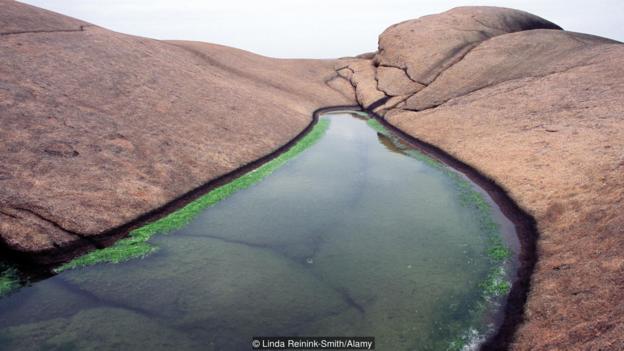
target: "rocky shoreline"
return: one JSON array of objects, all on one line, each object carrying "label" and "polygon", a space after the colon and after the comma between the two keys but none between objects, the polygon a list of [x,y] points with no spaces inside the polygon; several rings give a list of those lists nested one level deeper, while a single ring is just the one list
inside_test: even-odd
[{"label": "rocky shoreline", "polygon": [[517,350],[586,349],[616,350],[624,348],[624,311],[621,302],[624,292],[624,176],[624,99],[624,45],[611,40],[562,30],[551,22],[521,11],[488,7],[466,7],[393,25],[380,35],[379,52],[336,60],[277,60],[222,46],[191,42],[166,42],[119,34],[73,19],[16,2],[0,1],[0,56],[2,60],[0,87],[0,141],[0,242],[7,252],[48,264],[114,241],[147,214],[158,216],[162,208],[249,164],[257,162],[286,146],[309,126],[316,110],[325,106],[360,105],[410,137],[436,149],[483,175],[518,205],[517,211],[535,219],[538,233],[532,264],[524,280],[526,303],[515,315],[514,328],[488,348],[508,347]]}]

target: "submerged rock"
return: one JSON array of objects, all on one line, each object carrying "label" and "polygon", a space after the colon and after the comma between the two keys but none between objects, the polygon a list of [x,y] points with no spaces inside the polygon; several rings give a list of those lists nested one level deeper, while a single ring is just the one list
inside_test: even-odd
[{"label": "submerged rock", "polygon": [[[195,335],[196,340],[209,340],[218,335],[222,335],[224,344],[219,349],[241,342],[243,346],[247,346],[252,335],[270,335],[285,334],[299,325],[344,312],[350,308],[341,295],[320,278],[308,273],[303,265],[296,265],[290,260],[270,250],[211,238],[173,236],[159,238],[158,245],[162,248],[159,252],[143,260],[129,262],[123,265],[102,265],[90,267],[88,271],[70,271],[63,274],[62,279],[79,291],[83,291],[110,305],[129,306],[140,311],[157,311],[153,317],[172,327],[178,328]],[[171,255],[166,261],[158,258],[163,255]]]},{"label": "submerged rock", "polygon": [[170,350],[174,349],[189,350],[216,350],[215,345],[198,343],[177,330],[166,326],[151,317],[135,312],[118,308],[101,307],[84,310],[66,318],[58,318],[7,328],[0,330],[0,340],[3,340],[3,348],[14,350],[34,351],[43,349],[56,350],[114,350],[118,349],[129,350]]}]

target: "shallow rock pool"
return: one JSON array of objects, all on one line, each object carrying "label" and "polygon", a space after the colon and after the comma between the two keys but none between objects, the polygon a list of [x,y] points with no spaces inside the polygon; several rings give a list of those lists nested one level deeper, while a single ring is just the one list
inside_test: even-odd
[{"label": "shallow rock pool", "polygon": [[150,244],[158,250],[144,257],[116,264],[106,263],[63,271],[53,277],[11,290],[0,301],[0,350],[249,350],[252,336],[375,336],[377,350],[440,350],[470,348],[494,329],[513,273],[517,248],[511,225],[484,193],[458,173],[412,149],[364,114],[344,113],[325,114],[331,125],[319,141],[261,181],[200,212],[185,228],[151,238]]}]

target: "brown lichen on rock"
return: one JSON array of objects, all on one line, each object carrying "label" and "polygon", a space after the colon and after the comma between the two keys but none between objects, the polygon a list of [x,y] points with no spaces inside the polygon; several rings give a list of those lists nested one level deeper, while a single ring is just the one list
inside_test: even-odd
[{"label": "brown lichen on rock", "polygon": [[[288,142],[310,124],[314,109],[329,105],[354,104],[350,98],[328,87],[325,82],[334,75],[334,60],[298,60],[274,59],[223,46],[192,42],[166,42],[120,34],[63,16],[12,1],[0,1],[0,32],[9,34],[0,36],[0,165],[0,207],[5,208],[0,227],[0,241],[11,249],[30,254],[59,252],[77,240],[91,246],[84,238],[96,237],[168,202],[209,181],[270,153]],[[17,207],[36,213],[41,218],[34,220],[23,212],[15,213]],[[57,225],[52,231],[49,222]]]},{"label": "brown lichen on rock", "polygon": [[416,82],[410,79],[405,70],[388,66],[378,66],[376,70],[376,77],[378,89],[383,91],[386,95],[393,96],[400,96],[411,95],[423,89],[425,85]]}]

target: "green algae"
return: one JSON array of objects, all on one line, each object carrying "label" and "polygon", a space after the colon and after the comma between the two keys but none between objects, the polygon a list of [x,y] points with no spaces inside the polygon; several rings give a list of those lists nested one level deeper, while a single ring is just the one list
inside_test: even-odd
[{"label": "green algae", "polygon": [[296,156],[318,141],[324,134],[328,128],[330,123],[329,119],[322,119],[317,122],[312,129],[299,141],[285,152],[265,164],[222,186],[216,188],[180,209],[162,218],[130,232],[127,237],[118,241],[110,247],[93,251],[75,259],[55,269],[57,273],[67,270],[102,263],[118,263],[137,258],[143,258],[159,249],[147,242],[154,234],[164,234],[183,227],[193,220],[204,209],[217,203],[238,191],[247,188],[263,179],[285,164],[289,160]]},{"label": "green algae", "polygon": [[0,297],[6,296],[20,286],[19,282],[19,278],[16,270],[12,268],[8,267],[4,267],[0,264]]},{"label": "green algae", "polygon": [[370,127],[379,133],[386,135],[388,134],[388,132],[386,128],[377,120],[373,118],[369,118],[367,121],[368,126]]},{"label": "green algae", "polygon": [[487,296],[493,296],[493,297],[506,295],[509,291],[512,285],[505,279],[506,273],[504,267],[500,266],[490,272],[487,277],[485,281],[480,284],[481,288],[483,289]]},{"label": "green algae", "polygon": [[[512,256],[512,251],[501,242],[495,242],[491,244],[488,250],[487,254],[491,259],[499,262],[503,262]],[[496,240],[491,240],[494,241]]]}]

